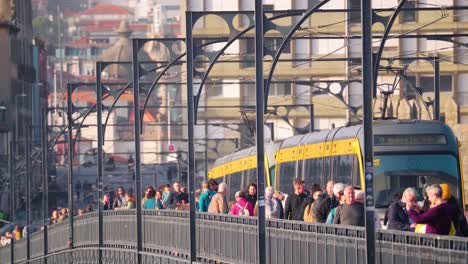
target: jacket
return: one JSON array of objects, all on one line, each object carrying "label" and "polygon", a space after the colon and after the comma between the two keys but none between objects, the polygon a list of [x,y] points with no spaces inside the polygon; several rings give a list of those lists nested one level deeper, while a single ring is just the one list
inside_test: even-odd
[{"label": "jacket", "polygon": [[212,198],[213,198],[216,193],[216,192],[211,190],[207,190],[201,194],[199,200],[199,212],[207,212],[208,210],[208,208]]},{"label": "jacket", "polygon": [[315,218],[317,223],[325,223],[327,219],[328,214],[330,213],[331,209],[336,207],[340,204],[339,203],[335,196],[330,196],[326,193],[320,196],[314,204],[313,211]]},{"label": "jacket", "polygon": [[451,227],[452,222],[455,217],[456,213],[456,208],[452,205],[447,203],[443,203],[429,209],[427,212],[421,214],[412,209],[407,212],[411,220],[412,220],[417,224],[426,224],[426,233],[429,234],[448,235]]},{"label": "jacket", "polygon": [[175,209],[177,204],[182,202],[183,201],[186,203],[188,203],[188,196],[186,193],[180,192],[171,192],[168,199],[166,207],[168,209]]},{"label": "jacket", "polygon": [[125,207],[126,203],[125,197],[123,197],[117,196],[114,201],[112,207],[114,208],[118,208]]},{"label": "jacket", "polygon": [[227,202],[225,198],[221,193],[217,193],[217,194],[212,197],[214,198],[212,198],[208,208],[208,213],[220,214],[224,214],[228,213],[228,206]]},{"label": "jacket", "polygon": [[247,194],[246,196],[246,200],[250,203],[251,203],[252,206],[256,206],[255,205],[257,201],[257,195],[253,195]]},{"label": "jacket", "polygon": [[303,221],[303,209],[304,207],[302,206],[307,196],[305,193],[304,193],[297,195],[295,194],[289,195],[286,201],[285,212],[285,219],[301,221]]},{"label": "jacket", "polygon": [[364,205],[358,202],[356,202],[351,205],[346,204],[338,206],[335,210],[335,216],[333,220],[333,224],[337,224],[353,226],[365,226]]},{"label": "jacket", "polygon": [[392,203],[391,203],[388,209],[388,213],[387,215],[388,221],[387,228],[391,230],[410,231],[411,229],[410,224],[410,220],[404,204],[400,201],[396,201]]},{"label": "jacket", "polygon": [[230,212],[231,215],[241,215],[241,210],[245,208],[249,213],[249,216],[254,216],[254,212],[252,204],[249,202],[244,198],[239,198],[239,200],[234,204],[233,204],[231,209]]}]

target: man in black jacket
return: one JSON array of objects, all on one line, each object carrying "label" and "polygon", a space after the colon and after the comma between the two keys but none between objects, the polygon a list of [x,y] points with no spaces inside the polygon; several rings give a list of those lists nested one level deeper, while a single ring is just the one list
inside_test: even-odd
[{"label": "man in black jacket", "polygon": [[179,181],[174,181],[173,186],[174,192],[171,192],[168,199],[168,203],[166,207],[168,209],[175,209],[181,204],[188,204],[189,200],[188,199],[188,194],[183,192],[181,192],[181,186]]},{"label": "man in black jacket", "polygon": [[285,207],[285,211],[284,215],[285,219],[301,221],[303,221],[303,214],[302,205],[307,196],[305,193],[304,181],[303,180],[299,178],[295,178],[293,184],[294,182],[294,193],[288,196],[286,200]]},{"label": "man in black jacket", "polygon": [[326,192],[320,196],[314,204],[313,213],[317,223],[325,223],[327,219],[328,215],[332,209],[338,206],[345,187],[344,183],[336,183],[333,181],[328,181],[326,188]]},{"label": "man in black jacket", "polygon": [[387,228],[390,230],[409,231],[415,230],[412,228],[408,214],[406,210],[406,203],[415,203],[418,195],[416,190],[413,188],[407,188],[403,193],[401,200],[393,202],[389,207],[387,216],[388,218],[388,224]]}]

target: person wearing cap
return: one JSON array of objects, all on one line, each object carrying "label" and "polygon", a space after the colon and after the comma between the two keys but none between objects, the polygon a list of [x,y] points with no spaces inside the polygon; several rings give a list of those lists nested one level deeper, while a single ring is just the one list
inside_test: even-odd
[{"label": "person wearing cap", "polygon": [[295,178],[293,182],[294,186],[294,193],[288,196],[285,206],[285,219],[301,221],[303,221],[303,206],[302,206],[307,196],[305,193],[304,181],[303,180],[299,178]]}]

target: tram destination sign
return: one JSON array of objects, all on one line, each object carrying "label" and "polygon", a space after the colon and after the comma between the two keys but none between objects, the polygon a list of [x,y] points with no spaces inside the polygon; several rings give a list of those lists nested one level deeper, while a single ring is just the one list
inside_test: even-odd
[{"label": "tram destination sign", "polygon": [[437,135],[431,134],[433,135],[374,135],[374,144],[377,146],[405,145],[447,145],[447,139],[445,135]]}]

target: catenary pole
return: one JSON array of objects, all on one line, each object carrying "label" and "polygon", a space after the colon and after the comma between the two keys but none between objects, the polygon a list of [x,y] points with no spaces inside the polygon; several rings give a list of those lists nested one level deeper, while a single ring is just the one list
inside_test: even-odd
[{"label": "catenary pole", "polygon": [[31,259],[31,178],[32,180],[31,173],[31,142],[30,127],[28,124],[25,133],[25,138],[26,136],[25,142],[26,172],[26,228],[27,233],[26,240],[27,261]]},{"label": "catenary pole", "polygon": [[[42,131],[41,135],[42,143],[42,169],[43,175],[42,179],[43,191],[43,224],[44,228],[43,232],[44,240],[43,252],[44,256],[47,256],[48,252],[48,200],[48,152],[47,129],[47,109],[45,106],[42,110],[42,119],[41,117]],[[47,264],[47,258],[44,258],[44,264]]]},{"label": "catenary pole", "polygon": [[[14,232],[14,228],[15,204],[16,206],[15,199],[15,148],[13,138],[13,136],[11,136],[10,141],[9,151],[10,155],[9,157],[10,189],[10,232],[13,236]],[[15,257],[14,253],[14,249],[15,239],[11,239],[10,255],[11,263],[15,263],[14,258]]]},{"label": "catenary pole", "polygon": [[362,38],[362,75],[363,97],[363,117],[364,139],[365,186],[366,208],[365,212],[366,218],[366,244],[367,264],[371,264],[375,263],[375,228],[374,217],[375,213],[373,181],[373,111],[372,107],[373,93],[372,55],[372,5],[371,0],[361,0]]},{"label": "catenary pole", "polygon": [[440,120],[440,58],[436,55],[433,60],[434,70],[435,74],[434,75],[434,103],[433,107],[434,111],[434,120]]},{"label": "catenary pole", "polygon": [[141,201],[142,197],[141,188],[141,167],[140,134],[140,107],[139,103],[140,97],[140,87],[139,83],[140,77],[138,54],[139,48],[139,43],[138,39],[134,39],[133,42],[132,64],[133,72],[133,90],[134,98],[133,102],[134,112],[134,127],[135,159],[134,165],[135,181],[136,201],[137,235],[137,264],[140,264],[142,260],[141,252],[143,248],[142,239],[142,214]]},{"label": "catenary pole", "polygon": [[97,155],[97,174],[98,196],[98,259],[98,264],[102,264],[102,258],[103,254],[102,250],[103,246],[103,208],[100,202],[99,202],[103,194],[103,184],[102,180],[104,171],[103,170],[103,148],[104,140],[103,136],[102,117],[102,86],[101,82],[102,66],[102,62],[96,62],[96,79],[97,115],[97,134],[98,138]]},{"label": "catenary pole", "polygon": [[[193,49],[192,26],[192,13],[187,11],[186,16],[187,61],[186,65],[187,69],[187,111],[188,133],[188,172],[189,202],[189,225],[190,247],[190,262],[193,263],[197,261],[196,242],[196,227],[195,196],[195,156],[194,135],[195,113],[195,104],[193,86]],[[178,159],[179,171],[179,178],[180,176],[180,162]]]},{"label": "catenary pole", "polygon": [[[73,84],[67,84],[67,110],[68,148],[68,195],[69,227],[69,236],[68,245],[69,249],[73,249],[73,218],[74,220],[73,213],[73,164],[74,148],[75,142],[73,138],[73,133],[72,102]],[[70,258],[70,263],[72,262],[72,258]]]},{"label": "catenary pole", "polygon": [[264,142],[264,104],[265,100],[264,96],[264,78],[263,65],[264,43],[264,31],[263,26],[264,18],[262,0],[255,0],[255,67],[256,103],[256,137],[257,159],[257,180],[258,210],[257,229],[258,227],[258,263],[262,264],[266,263],[265,214],[264,194],[265,184]]}]

